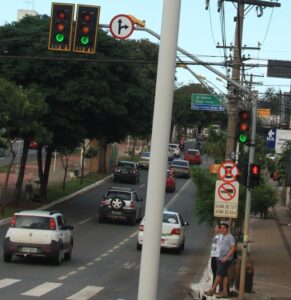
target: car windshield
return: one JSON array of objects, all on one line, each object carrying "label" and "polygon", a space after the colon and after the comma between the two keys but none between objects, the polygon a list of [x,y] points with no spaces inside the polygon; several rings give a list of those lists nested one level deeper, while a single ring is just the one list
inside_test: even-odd
[{"label": "car windshield", "polygon": [[186,167],[188,167],[188,162],[186,161],[180,160],[177,160],[173,161],[172,165]]},{"label": "car windshield", "polygon": [[145,152],[140,156],[145,157],[150,157],[150,152]]},{"label": "car windshield", "polygon": [[132,162],[128,162],[122,161],[124,162],[119,162],[118,165],[118,167],[121,167],[134,168],[134,164]]},{"label": "car windshield", "polygon": [[178,219],[176,214],[174,214],[164,213],[163,216],[163,223],[178,224]]},{"label": "car windshield", "polygon": [[114,199],[117,198],[123,200],[131,200],[131,196],[130,193],[118,191],[109,191],[106,196],[106,198],[110,199]]},{"label": "car windshield", "polygon": [[32,229],[49,230],[50,228],[50,219],[49,217],[29,216],[16,216],[15,225],[14,227],[17,228],[28,228]]}]

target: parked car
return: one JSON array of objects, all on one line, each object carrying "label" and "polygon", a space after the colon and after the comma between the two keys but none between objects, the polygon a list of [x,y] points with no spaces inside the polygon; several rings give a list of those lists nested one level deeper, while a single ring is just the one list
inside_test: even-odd
[{"label": "parked car", "polygon": [[148,169],[149,168],[150,156],[150,152],[143,152],[141,155],[139,162],[139,167],[144,169]]},{"label": "parked car", "polygon": [[138,183],[140,179],[140,174],[138,166],[136,162],[128,161],[119,161],[113,175],[113,182],[121,181],[122,182],[129,182]]},{"label": "parked car", "polygon": [[61,213],[54,211],[25,210],[23,211],[17,212],[12,216],[9,229],[7,231],[3,244],[3,258],[5,262],[11,262],[13,255],[25,257],[33,256],[38,257],[46,257],[52,260],[56,265],[60,265],[63,257],[63,255],[65,260],[71,260],[73,244],[73,237],[71,231],[74,227],[67,224],[65,218]]},{"label": "parked car", "polygon": [[180,151],[179,144],[169,144],[169,149],[170,147],[174,155],[174,157],[180,157]]},{"label": "parked car", "polygon": [[187,149],[184,154],[184,160],[190,161],[189,162],[190,166],[191,164],[200,165],[202,162],[200,152],[198,149]]},{"label": "parked car", "polygon": [[176,180],[175,180],[173,172],[171,170],[167,170],[166,187],[166,192],[171,192],[173,193],[175,191],[176,187]]},{"label": "parked car", "polygon": [[189,178],[190,176],[190,171],[189,162],[186,160],[178,159],[174,159],[171,164],[169,168],[171,169],[174,174],[175,177],[180,177]]},{"label": "parked car", "polygon": [[134,189],[122,187],[111,187],[102,198],[99,209],[99,222],[103,222],[107,219],[127,220],[131,225],[135,225],[137,221],[143,217],[143,210],[142,203],[143,199],[138,197],[138,196]]},{"label": "parked car", "polygon": [[[163,214],[162,226],[162,230],[160,244],[161,248],[173,249],[178,255],[184,250],[186,237],[185,236],[185,226],[189,224],[184,221],[182,217],[178,212],[168,211],[164,211]],[[145,219],[144,217],[139,226],[137,238],[137,250],[141,250],[143,242],[143,236],[145,223]]]},{"label": "parked car", "polygon": [[32,149],[37,149],[38,147],[38,143],[35,141],[33,139],[30,143],[29,148]]}]

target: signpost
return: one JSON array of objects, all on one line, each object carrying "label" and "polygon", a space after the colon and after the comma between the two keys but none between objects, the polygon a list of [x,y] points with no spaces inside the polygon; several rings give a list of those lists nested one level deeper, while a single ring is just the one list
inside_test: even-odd
[{"label": "signpost", "polygon": [[191,109],[194,110],[216,111],[224,111],[224,107],[221,102],[221,100],[217,97],[213,95],[207,94],[192,94],[191,101]]}]

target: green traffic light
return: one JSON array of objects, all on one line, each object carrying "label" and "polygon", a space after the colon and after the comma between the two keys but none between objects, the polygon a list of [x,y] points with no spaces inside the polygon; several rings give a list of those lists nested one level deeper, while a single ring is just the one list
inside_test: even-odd
[{"label": "green traffic light", "polygon": [[248,139],[248,138],[247,134],[241,133],[239,136],[239,141],[242,143],[246,143]]},{"label": "green traffic light", "polygon": [[82,38],[81,36],[80,42],[81,40],[81,44],[86,45],[90,44],[89,43],[89,38],[87,36],[83,36]]},{"label": "green traffic light", "polygon": [[56,41],[60,43],[64,41],[65,37],[64,38],[64,34],[58,33],[56,36]]}]

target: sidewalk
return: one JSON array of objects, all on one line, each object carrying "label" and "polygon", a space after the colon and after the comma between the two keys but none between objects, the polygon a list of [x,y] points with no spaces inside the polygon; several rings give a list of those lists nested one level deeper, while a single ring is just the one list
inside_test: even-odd
[{"label": "sidewalk", "polygon": [[[279,203],[273,210],[273,219],[262,219],[255,217],[250,217],[250,241],[251,257],[254,263],[255,273],[253,283],[253,289],[254,293],[249,294],[245,293],[244,299],[257,300],[280,299],[291,300],[291,216],[288,208]],[[192,285],[192,289],[191,293],[193,299],[216,299],[216,297],[203,297],[203,291],[210,288],[212,280],[211,275],[206,271],[200,283]]]}]

